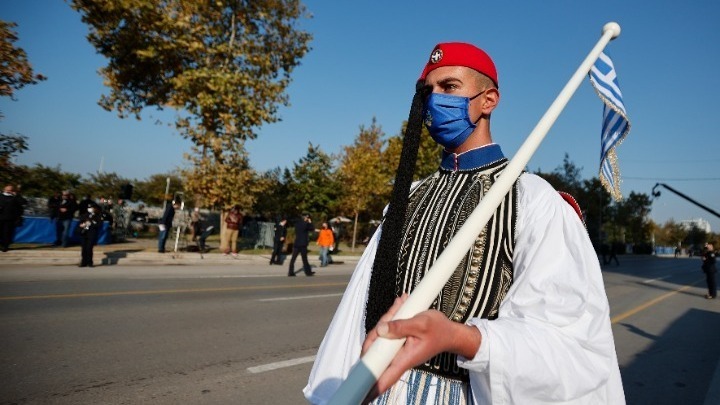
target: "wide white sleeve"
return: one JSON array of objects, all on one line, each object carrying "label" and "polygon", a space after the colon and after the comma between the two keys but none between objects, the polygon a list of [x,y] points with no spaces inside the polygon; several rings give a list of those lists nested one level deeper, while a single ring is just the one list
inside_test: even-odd
[{"label": "wide white sleeve", "polygon": [[358,362],[365,337],[365,310],[370,279],[377,246],[381,232],[381,225],[374,234],[359,261],[318,351],[307,385],[303,390],[305,397],[313,404],[325,404],[332,396],[349,374],[350,369]]},{"label": "wide white sleeve", "polygon": [[624,400],[609,317],[609,308],[597,257],[582,223],[569,205],[545,181],[534,175],[524,174],[519,180],[519,209],[514,256],[514,281],[499,309],[499,316],[496,320],[474,319],[469,323],[477,326],[483,337],[480,349],[473,360],[460,359],[459,364],[471,371],[471,383],[476,398],[491,398],[492,404],[556,404],[561,403],[584,404],[623,404]]}]

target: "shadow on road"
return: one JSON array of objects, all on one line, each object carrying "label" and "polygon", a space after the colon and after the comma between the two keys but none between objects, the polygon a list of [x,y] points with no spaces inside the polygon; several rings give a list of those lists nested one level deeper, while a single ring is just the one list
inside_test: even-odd
[{"label": "shadow on road", "polygon": [[109,252],[105,252],[106,257],[102,259],[102,265],[114,265],[118,264],[119,260],[123,258],[126,258],[129,253],[141,252],[144,249],[128,249],[124,250],[120,250]]},{"label": "shadow on road", "polygon": [[696,309],[690,309],[659,336],[647,332],[629,323],[621,323],[629,332],[654,341],[648,349],[638,353],[632,363],[622,368],[621,371],[627,404],[698,404],[703,405],[720,357],[720,345],[718,341],[720,334],[720,314],[714,312]]}]

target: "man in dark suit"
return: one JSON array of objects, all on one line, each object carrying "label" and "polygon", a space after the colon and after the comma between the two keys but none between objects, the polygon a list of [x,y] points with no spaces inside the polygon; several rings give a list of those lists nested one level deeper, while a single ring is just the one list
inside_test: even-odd
[{"label": "man in dark suit", "polygon": [[702,263],[701,268],[706,275],[706,279],[708,290],[708,294],[704,295],[706,299],[715,299],[717,295],[716,278],[716,260],[714,246],[710,243],[706,243],[704,252],[702,256]]},{"label": "man in dark suit", "polygon": [[73,218],[78,208],[77,204],[72,194],[68,190],[64,190],[62,193],[60,202],[58,206],[58,212],[56,226],[56,240],[54,244],[57,246],[68,247],[70,243],[70,230]]},{"label": "man in dark suit", "polygon": [[158,253],[165,253],[165,247],[170,231],[172,227],[173,221],[175,215],[175,211],[180,208],[180,203],[174,201],[166,203],[164,212],[158,224],[159,228],[158,243]]},{"label": "man in dark suit", "polygon": [[282,265],[281,253],[285,242],[287,231],[286,224],[287,226],[287,220],[282,217],[281,221],[276,224],[274,228],[274,243],[273,250],[270,261],[270,265],[275,264]]},{"label": "man in dark suit", "polygon": [[16,193],[13,185],[6,185],[0,195],[0,247],[4,253],[8,251],[9,247],[12,242],[14,237],[15,229],[19,224],[22,218],[23,206],[21,199]]},{"label": "man in dark suit", "polygon": [[59,213],[58,211],[61,200],[61,196],[60,192],[56,192],[48,199],[47,206],[51,222],[55,223]]},{"label": "man in dark suit", "polygon": [[295,223],[295,238],[292,257],[290,262],[288,276],[295,277],[294,264],[298,254],[300,254],[303,262],[304,270],[306,276],[313,276],[315,273],[311,269],[307,256],[307,249],[309,242],[309,232],[315,231],[311,218],[309,214],[303,214],[301,219]]}]

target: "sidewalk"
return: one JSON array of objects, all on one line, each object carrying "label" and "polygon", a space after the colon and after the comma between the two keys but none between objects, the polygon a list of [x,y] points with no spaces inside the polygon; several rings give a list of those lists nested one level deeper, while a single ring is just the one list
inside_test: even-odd
[{"label": "sidewalk", "polygon": [[[220,254],[216,249],[208,253],[191,252],[183,251],[173,252],[174,245],[169,240],[166,246],[170,249],[165,253],[157,253],[157,241],[153,239],[131,239],[126,242],[106,245],[96,245],[94,249],[93,262],[97,265],[232,265],[239,262],[265,264],[269,263],[270,255],[269,249],[259,250],[257,254],[240,253],[236,256]],[[80,261],[80,246],[73,246],[65,248],[48,245],[11,245],[11,249],[7,252],[0,252],[0,266],[7,265],[77,265]],[[355,263],[360,259],[360,255],[333,255],[334,260],[349,263]],[[309,255],[312,263],[312,255],[316,253],[312,251]]]}]

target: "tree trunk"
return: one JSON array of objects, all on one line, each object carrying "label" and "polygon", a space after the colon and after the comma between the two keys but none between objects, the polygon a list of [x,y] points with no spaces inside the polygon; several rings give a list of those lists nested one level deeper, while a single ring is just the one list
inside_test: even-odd
[{"label": "tree trunk", "polygon": [[358,220],[358,211],[355,211],[354,223],[353,232],[353,237],[351,251],[355,253],[356,236]]},{"label": "tree trunk", "polygon": [[227,211],[221,207],[220,214],[220,249],[221,253],[224,253],[223,249],[226,245],[227,240],[226,231],[226,226],[225,219],[227,216]]}]

